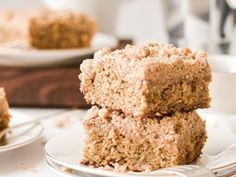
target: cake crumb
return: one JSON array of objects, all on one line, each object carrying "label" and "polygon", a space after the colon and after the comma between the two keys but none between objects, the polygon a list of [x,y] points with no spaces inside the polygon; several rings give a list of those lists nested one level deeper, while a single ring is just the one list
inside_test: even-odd
[{"label": "cake crumb", "polygon": [[62,116],[64,117],[59,117],[56,121],[55,123],[55,127],[60,128],[64,128],[68,126],[68,124],[69,126],[71,122],[69,117],[67,116]]},{"label": "cake crumb", "polygon": [[45,144],[49,141],[46,139],[42,139],[41,144],[41,145],[45,146],[43,145],[47,145]]},{"label": "cake crumb", "polygon": [[18,164],[17,164],[16,168],[19,170],[24,171],[30,171],[35,173],[39,172],[35,169],[35,167],[27,165],[26,163],[22,162]]},{"label": "cake crumb", "polygon": [[114,171],[119,172],[127,172],[127,166],[125,165],[121,165],[117,163],[115,163],[114,166]]},{"label": "cake crumb", "polygon": [[71,168],[63,167],[62,169],[63,171],[68,173],[72,173],[72,169]]}]

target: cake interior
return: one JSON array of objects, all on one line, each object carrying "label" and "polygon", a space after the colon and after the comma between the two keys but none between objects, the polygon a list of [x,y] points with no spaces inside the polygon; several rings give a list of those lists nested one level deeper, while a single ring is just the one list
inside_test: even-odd
[{"label": "cake interior", "polygon": [[34,23],[30,26],[30,30],[29,41],[31,45],[39,49],[46,49],[71,48],[75,48],[90,47],[91,38],[92,38],[94,31],[95,27],[92,23],[90,24],[74,24],[74,26],[72,26],[64,22],[65,23],[55,21],[47,24],[38,24]]},{"label": "cake interior", "polygon": [[[175,111],[186,112],[197,109],[198,108],[207,108],[211,105],[209,105],[210,101],[209,91],[208,87],[209,83],[203,80],[194,80],[190,81],[180,81],[176,83],[169,85],[163,89],[159,90],[154,87],[150,86],[151,87],[148,86],[149,89],[148,93],[144,93],[145,97],[145,101],[146,101],[148,106],[144,106],[143,108],[143,112],[156,114],[154,113],[159,113],[162,115],[169,114],[175,112]],[[155,98],[160,98],[158,99]]]}]

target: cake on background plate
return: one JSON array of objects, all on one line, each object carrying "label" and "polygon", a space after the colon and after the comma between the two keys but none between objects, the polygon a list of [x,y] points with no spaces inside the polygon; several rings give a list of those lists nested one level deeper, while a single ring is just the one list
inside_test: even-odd
[{"label": "cake on background plate", "polygon": [[79,77],[81,81],[81,89],[88,103],[97,104],[101,106],[119,110],[136,116],[153,115],[163,116],[178,111],[190,111],[199,108],[208,108],[210,100],[208,89],[209,83],[211,80],[211,71],[207,59],[207,54],[203,51],[197,51],[193,52],[187,48],[177,48],[169,44],[146,43],[135,46],[127,45],[125,49],[112,51],[109,48],[100,50],[95,54],[94,59],[85,60],[81,65],[81,73]]},{"label": "cake on background plate", "polygon": [[[0,132],[7,128],[9,123],[9,120],[10,116],[8,110],[9,108],[8,103],[6,97],[6,95],[4,89],[0,87]],[[5,143],[5,136],[1,139],[0,140],[0,145],[4,143]]]},{"label": "cake on background plate", "polygon": [[13,41],[39,49],[56,49],[71,48],[75,48],[90,47],[91,40],[96,31],[96,24],[94,20],[90,18],[83,14],[69,11],[66,10],[54,11],[46,9],[40,9],[36,10],[29,10],[14,12],[5,10],[0,12],[0,42],[9,42]]},{"label": "cake on background plate", "polygon": [[156,117],[135,117],[131,115],[126,115],[119,111],[114,111],[104,108],[92,107],[89,112],[84,124],[85,131],[87,136],[84,148],[84,158],[80,163],[97,167],[109,167],[132,171],[150,171],[165,167],[184,164],[188,164],[194,162],[199,156],[206,140],[205,124],[195,111],[193,111],[186,113],[179,113],[177,112],[170,116],[166,116],[162,118]]}]

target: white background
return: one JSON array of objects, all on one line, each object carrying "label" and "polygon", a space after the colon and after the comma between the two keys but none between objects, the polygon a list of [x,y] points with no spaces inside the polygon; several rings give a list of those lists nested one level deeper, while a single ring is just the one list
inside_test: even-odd
[{"label": "white background", "polygon": [[[121,37],[131,37],[134,39],[135,43],[144,41],[149,40],[155,41],[162,42],[166,41],[166,36],[165,29],[163,23],[163,14],[161,6],[162,6],[161,0],[122,0],[124,1],[120,7],[118,13],[116,27],[117,25],[116,31],[114,35]],[[32,7],[40,7],[43,3],[39,0],[0,0],[0,7],[4,7],[18,9],[22,9]],[[108,8],[110,7],[105,7]]]}]

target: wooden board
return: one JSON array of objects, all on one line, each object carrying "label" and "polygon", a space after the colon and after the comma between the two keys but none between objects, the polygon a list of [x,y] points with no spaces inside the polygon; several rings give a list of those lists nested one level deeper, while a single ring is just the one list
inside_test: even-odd
[{"label": "wooden board", "polygon": [[7,93],[8,100],[10,105],[15,106],[45,107],[84,107],[88,106],[85,102],[81,93],[79,89],[80,83],[78,79],[79,69],[79,65],[75,66],[71,66],[52,68],[41,68],[27,69],[11,68],[5,67],[0,68],[1,73],[0,76],[0,85],[4,87]]}]

